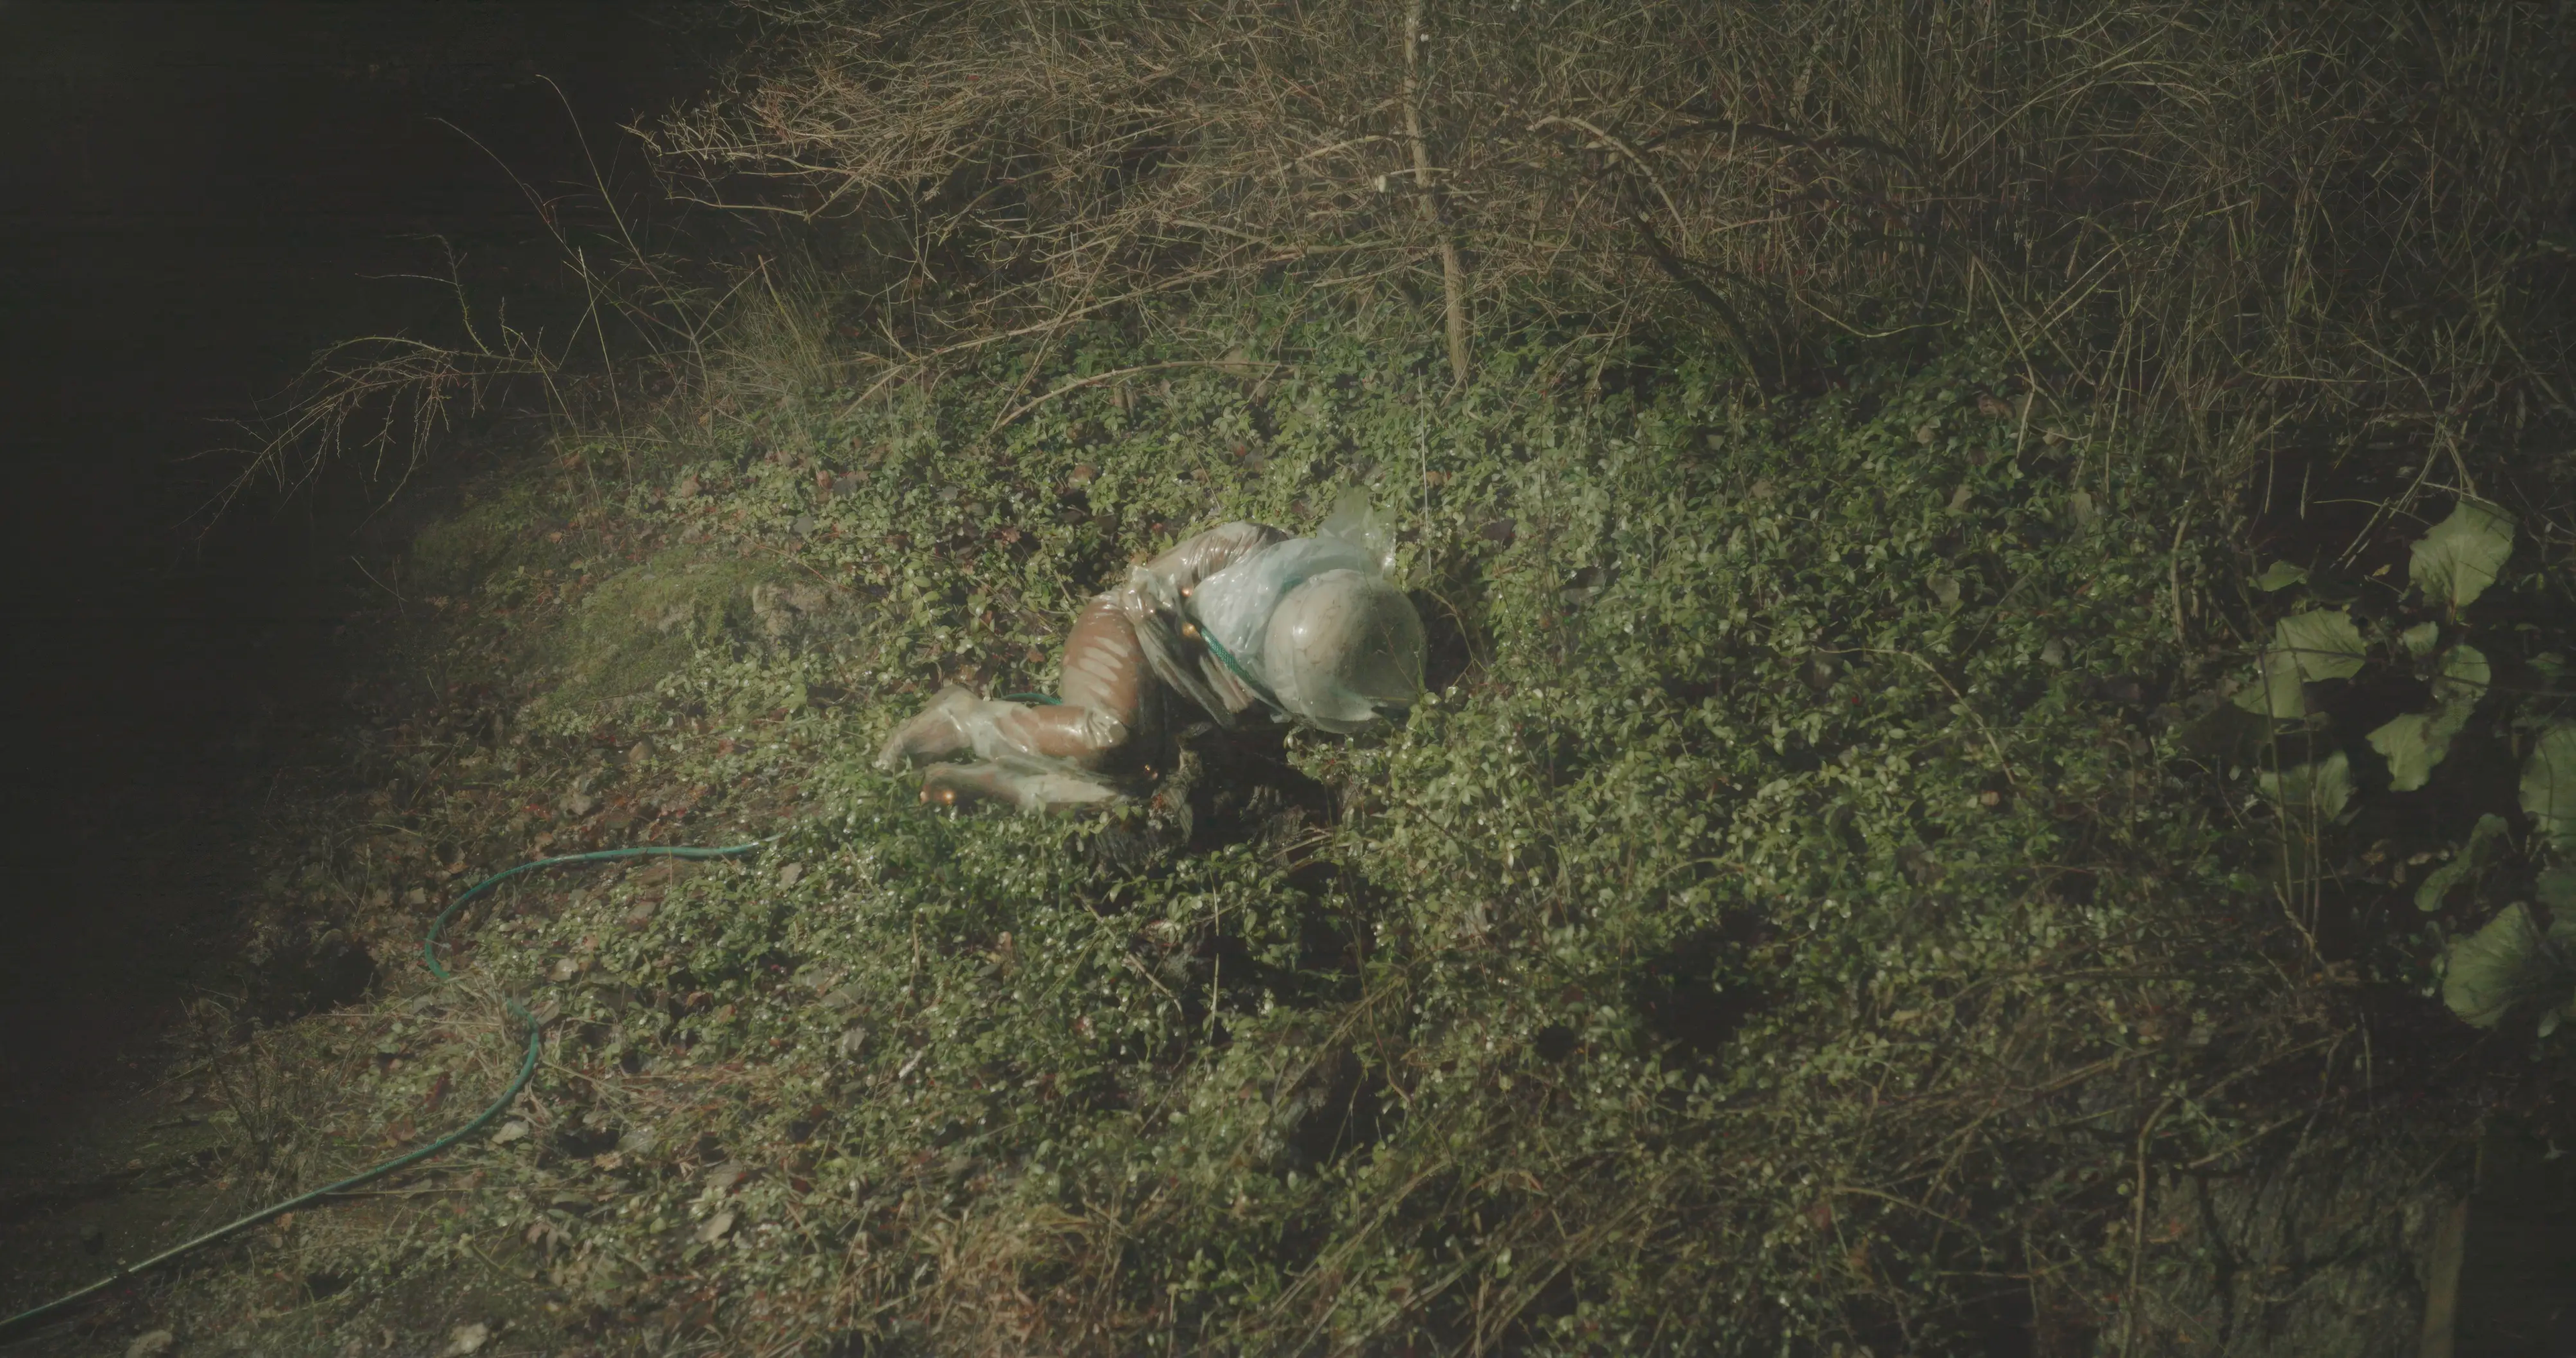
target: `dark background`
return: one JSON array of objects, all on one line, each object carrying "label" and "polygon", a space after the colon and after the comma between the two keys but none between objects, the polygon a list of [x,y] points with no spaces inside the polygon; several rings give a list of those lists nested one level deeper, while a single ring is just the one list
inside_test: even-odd
[{"label": "dark background", "polygon": [[45,1100],[130,1080],[186,995],[231,984],[236,904],[258,885],[242,850],[246,832],[340,686],[329,642],[357,576],[351,561],[371,500],[353,478],[297,499],[255,494],[209,523],[207,500],[241,465],[234,429],[332,338],[385,331],[446,334],[453,310],[434,288],[386,276],[443,268],[435,234],[451,240],[478,286],[515,295],[520,318],[563,303],[566,275],[517,176],[546,196],[590,194],[577,118],[612,185],[641,185],[638,151],[618,127],[700,89],[725,34],[716,4],[395,2],[267,3],[0,0],[0,551],[6,551],[6,789],[0,807],[0,1099],[40,1117]]}]

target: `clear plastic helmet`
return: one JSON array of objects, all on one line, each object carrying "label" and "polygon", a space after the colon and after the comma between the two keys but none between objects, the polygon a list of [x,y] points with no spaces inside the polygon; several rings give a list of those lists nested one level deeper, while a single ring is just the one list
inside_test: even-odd
[{"label": "clear plastic helmet", "polygon": [[1262,649],[1263,667],[1275,698],[1290,714],[1327,731],[1346,733],[1361,729],[1385,709],[1414,703],[1422,690],[1426,647],[1423,623],[1406,595],[1382,577],[1352,569],[1334,569],[1307,578],[1282,596],[1268,620]]}]

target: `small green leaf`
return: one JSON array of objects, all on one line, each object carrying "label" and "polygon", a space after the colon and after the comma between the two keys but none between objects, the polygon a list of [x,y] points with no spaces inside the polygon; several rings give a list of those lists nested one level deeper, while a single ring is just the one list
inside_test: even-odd
[{"label": "small green leaf", "polygon": [[2439,641],[2440,627],[2437,623],[2423,622],[2400,633],[2400,641],[2411,655],[2421,657],[2430,654]]},{"label": "small green leaf", "polygon": [[2520,784],[2521,807],[2533,816],[2544,836],[2561,852],[2576,852],[2576,725],[2560,724],[2545,731],[2525,761]]},{"label": "small green leaf", "polygon": [[2546,994],[2569,979],[2532,920],[2527,907],[2518,902],[2507,907],[2473,935],[2453,943],[2447,954],[2442,987],[2445,1004],[2464,1021],[2481,1028],[2494,1027],[2514,1004]]},{"label": "small green leaf", "polygon": [[2253,581],[2256,587],[2266,592],[2274,592],[2303,582],[2309,578],[2307,570],[2289,562],[2281,561],[2273,564]]},{"label": "small green leaf", "polygon": [[2301,676],[2310,681],[2351,677],[2359,671],[2368,650],[2351,618],[2339,609],[2320,609],[2285,617],[2276,626],[2276,648],[2294,657]]},{"label": "small green leaf", "polygon": [[2278,771],[2264,771],[2258,774],[2258,783],[2265,795],[2285,807],[2311,809],[2327,820],[2339,819],[2349,803],[2352,790],[2349,774],[2349,759],[2343,752],[2338,751],[2319,763],[2300,765]]},{"label": "small green leaf", "polygon": [[2459,501],[2450,515],[2412,546],[2411,581],[2428,601],[2439,602],[2455,613],[2469,605],[2493,583],[2514,546],[2514,521],[2493,507],[2464,499]]},{"label": "small green leaf", "polygon": [[2420,911],[2431,912],[2441,909],[2449,894],[2464,882],[2473,882],[2503,843],[2508,828],[2503,817],[2486,813],[2475,825],[2469,838],[2454,857],[2426,877],[2416,892],[2416,903]]}]

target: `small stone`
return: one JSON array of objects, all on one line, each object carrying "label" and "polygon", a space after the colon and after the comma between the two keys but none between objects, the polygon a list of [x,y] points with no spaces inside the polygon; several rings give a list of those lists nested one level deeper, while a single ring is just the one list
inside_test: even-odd
[{"label": "small stone", "polygon": [[652,756],[653,748],[649,740],[640,740],[627,751],[626,760],[630,766],[642,764]]},{"label": "small stone", "polygon": [[490,1340],[491,1332],[489,1325],[479,1323],[457,1326],[451,1331],[447,1348],[443,1351],[442,1358],[460,1358],[477,1353]]},{"label": "small stone", "polygon": [[846,1059],[856,1059],[864,1053],[869,1037],[868,1029],[864,1026],[853,1026],[843,1033],[838,1042],[839,1053]]},{"label": "small stone", "polygon": [[688,499],[697,497],[702,491],[701,483],[696,476],[692,475],[683,479],[675,489],[675,493],[679,498]]},{"label": "small stone", "polygon": [[158,1329],[141,1334],[131,1341],[125,1352],[127,1358],[160,1358],[171,1351],[175,1344],[175,1334],[169,1329]]},{"label": "small stone", "polygon": [[779,875],[779,883],[782,888],[793,888],[801,878],[804,870],[801,864],[789,863],[782,868]]}]

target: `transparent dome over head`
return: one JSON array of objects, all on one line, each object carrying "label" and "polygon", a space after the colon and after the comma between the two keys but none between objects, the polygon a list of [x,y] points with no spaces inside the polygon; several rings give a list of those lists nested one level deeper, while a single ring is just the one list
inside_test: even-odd
[{"label": "transparent dome over head", "polygon": [[1405,594],[1380,576],[1354,569],[1337,569],[1311,576],[1281,598],[1269,621],[1262,650],[1266,677],[1279,704],[1291,714],[1325,730],[1345,733],[1360,729],[1387,709],[1411,705],[1422,691],[1426,645],[1420,617]]}]

